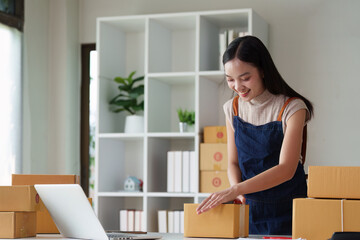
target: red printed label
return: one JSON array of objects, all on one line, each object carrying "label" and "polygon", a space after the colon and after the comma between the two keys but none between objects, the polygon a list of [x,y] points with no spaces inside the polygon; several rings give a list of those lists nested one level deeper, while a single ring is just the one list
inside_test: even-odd
[{"label": "red printed label", "polygon": [[221,152],[216,152],[213,157],[215,161],[219,162],[220,161],[223,159],[223,154],[222,156]]},{"label": "red printed label", "polygon": [[221,179],[217,177],[215,177],[214,179],[213,177],[212,183],[214,187],[218,187],[221,186]]},{"label": "red printed label", "polygon": [[221,139],[222,137],[223,139],[223,132],[217,132],[217,138]]}]

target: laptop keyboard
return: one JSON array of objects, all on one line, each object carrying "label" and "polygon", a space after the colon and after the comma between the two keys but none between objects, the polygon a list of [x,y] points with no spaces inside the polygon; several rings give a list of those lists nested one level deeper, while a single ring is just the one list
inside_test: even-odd
[{"label": "laptop keyboard", "polygon": [[107,233],[107,237],[108,236],[110,240],[120,240],[129,239],[133,239],[133,237],[131,235],[118,233]]}]

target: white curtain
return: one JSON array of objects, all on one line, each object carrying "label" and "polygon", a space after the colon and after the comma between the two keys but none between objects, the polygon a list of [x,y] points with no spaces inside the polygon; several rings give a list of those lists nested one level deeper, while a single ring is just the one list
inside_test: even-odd
[{"label": "white curtain", "polygon": [[21,173],[22,167],[21,161],[22,141],[22,120],[21,116],[22,110],[22,75],[21,68],[22,62],[21,58],[22,48],[22,33],[15,29],[2,24],[0,24],[0,185],[11,185],[11,173]]}]

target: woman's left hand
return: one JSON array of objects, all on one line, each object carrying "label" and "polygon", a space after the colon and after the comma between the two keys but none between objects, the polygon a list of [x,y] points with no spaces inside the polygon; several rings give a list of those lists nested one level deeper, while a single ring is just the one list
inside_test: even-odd
[{"label": "woman's left hand", "polygon": [[200,214],[209,210],[221,204],[222,203],[224,203],[235,200],[239,194],[236,190],[235,186],[233,186],[231,187],[226,189],[215,193],[212,193],[209,197],[202,201],[202,202],[197,209],[197,214]]}]

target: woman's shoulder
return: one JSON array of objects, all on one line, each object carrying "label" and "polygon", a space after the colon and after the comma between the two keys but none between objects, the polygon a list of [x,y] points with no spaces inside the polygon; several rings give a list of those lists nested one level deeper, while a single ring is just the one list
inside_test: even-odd
[{"label": "woman's shoulder", "polygon": [[[307,113],[306,116],[306,122],[308,121],[310,117],[310,113],[305,103],[302,99],[298,98],[293,98],[288,104],[284,110],[284,112],[283,117],[286,119],[284,119],[287,123],[287,121],[293,114],[302,109],[305,109]],[[286,100],[291,99],[288,97],[286,97]]]}]

